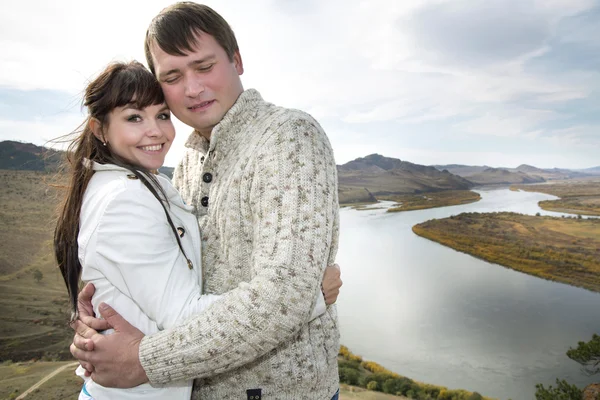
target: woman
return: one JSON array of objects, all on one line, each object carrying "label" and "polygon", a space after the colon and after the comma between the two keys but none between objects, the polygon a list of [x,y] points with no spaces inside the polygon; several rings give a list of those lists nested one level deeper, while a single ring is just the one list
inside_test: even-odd
[{"label": "woman", "polygon": [[[89,114],[79,135],[70,146],[68,154],[71,171],[71,180],[55,233],[54,243],[56,257],[68,290],[72,308],[72,320],[77,318],[77,295],[79,280],[92,282],[96,289],[93,300],[95,311],[101,302],[107,302],[132,324],[147,335],[166,329],[211,305],[219,296],[201,294],[202,281],[199,231],[196,218],[166,177],[157,173],[173,141],[175,133],[161,89],[153,75],[137,62],[111,64],[86,88],[84,102]],[[192,381],[161,387],[152,387],[148,383],[131,389],[105,388],[86,378],[80,366],[78,374],[86,380],[79,399],[138,399],[190,399]],[[314,318],[326,311],[323,295],[315,293],[317,304],[310,318]]]}]

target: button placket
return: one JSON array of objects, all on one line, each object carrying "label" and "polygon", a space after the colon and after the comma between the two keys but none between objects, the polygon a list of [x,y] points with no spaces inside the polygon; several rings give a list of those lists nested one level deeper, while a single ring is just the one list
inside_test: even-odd
[{"label": "button placket", "polygon": [[210,151],[206,155],[202,170],[203,171],[202,175],[201,192],[202,197],[200,203],[204,208],[208,207],[209,202],[209,198],[208,194],[210,189],[208,184],[212,182],[213,178],[213,174],[210,172],[203,172],[211,169],[213,157],[211,156],[215,153]]}]

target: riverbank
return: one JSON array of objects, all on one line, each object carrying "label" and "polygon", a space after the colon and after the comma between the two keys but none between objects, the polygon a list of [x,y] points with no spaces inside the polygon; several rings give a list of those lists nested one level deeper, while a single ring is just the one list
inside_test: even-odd
[{"label": "riverbank", "polygon": [[449,389],[445,387],[419,382],[390,371],[375,362],[363,360],[361,356],[355,355],[342,345],[339,352],[338,363],[341,387],[340,394],[342,399],[371,399],[376,400],[393,399],[434,399],[457,400],[490,400],[478,393],[460,389]]},{"label": "riverbank", "polygon": [[413,226],[412,231],[418,235],[487,261],[495,263],[538,277],[585,288],[600,293],[600,219],[586,219],[531,216],[514,213],[503,212],[501,213],[466,213],[447,218],[430,220]]},{"label": "riverbank", "polygon": [[340,207],[351,207],[359,210],[370,209],[379,201],[391,201],[396,203],[392,207],[388,208],[387,212],[395,212],[410,211],[467,204],[476,202],[481,199],[480,194],[472,191],[464,190],[451,190],[447,191],[430,192],[415,194],[381,195],[374,201],[352,202],[343,202],[340,197]]},{"label": "riverbank", "polygon": [[409,211],[466,204],[472,203],[481,200],[480,194],[472,191],[463,190],[455,191],[450,191],[430,192],[426,193],[405,195],[393,195],[380,197],[383,200],[395,201],[399,204],[388,209],[387,212],[396,212]]},{"label": "riverbank", "polygon": [[548,211],[595,216],[600,216],[600,179],[595,178],[594,179],[567,181],[547,184],[525,185],[511,185],[510,190],[519,190],[549,194],[561,198],[557,200],[545,200],[538,203],[541,208]]}]

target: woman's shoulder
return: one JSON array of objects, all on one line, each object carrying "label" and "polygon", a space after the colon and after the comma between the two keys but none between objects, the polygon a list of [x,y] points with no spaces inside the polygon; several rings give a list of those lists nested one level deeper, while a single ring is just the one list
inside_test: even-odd
[{"label": "woman's shoulder", "polygon": [[124,169],[116,169],[96,170],[89,183],[84,196],[82,207],[82,215],[88,208],[92,208],[103,213],[110,208],[142,207],[152,210],[163,212],[160,203],[152,193],[137,176],[130,171]]}]

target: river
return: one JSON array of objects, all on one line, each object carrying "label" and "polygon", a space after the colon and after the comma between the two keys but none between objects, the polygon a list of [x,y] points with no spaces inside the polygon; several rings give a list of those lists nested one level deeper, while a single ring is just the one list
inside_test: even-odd
[{"label": "river", "polygon": [[564,379],[582,388],[588,383],[600,380],[584,376],[577,364],[564,355],[569,347],[591,339],[593,333],[600,333],[600,294],[563,284],[537,278],[477,259],[413,234],[412,225],[434,218],[443,218],[463,212],[511,211],[525,214],[562,215],[540,209],[537,201],[557,198],[546,194],[495,189],[478,191],[483,199],[473,204],[389,214],[377,209],[359,211],[345,208],[340,211],[341,224],[340,243],[337,260],[342,267],[343,288],[338,301],[338,309],[342,343],[352,351],[393,371],[419,381],[455,388],[462,388],[500,399],[534,399],[536,382],[555,386],[555,378]]}]

